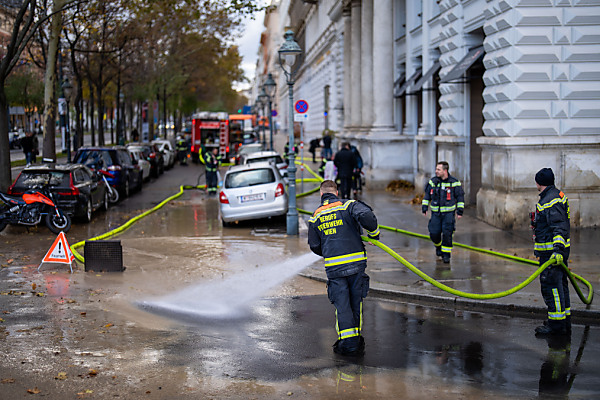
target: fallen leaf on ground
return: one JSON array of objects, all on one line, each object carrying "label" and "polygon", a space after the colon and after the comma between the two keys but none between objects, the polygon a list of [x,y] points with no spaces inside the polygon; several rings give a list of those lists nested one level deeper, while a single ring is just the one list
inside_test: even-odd
[{"label": "fallen leaf on ground", "polygon": [[9,383],[14,383],[15,381],[15,379],[13,378],[5,378],[0,381],[0,383],[4,384]]},{"label": "fallen leaf on ground", "polygon": [[103,326],[106,328],[108,328],[113,326],[113,324],[111,323],[109,323]]},{"label": "fallen leaf on ground", "polygon": [[36,293],[37,298],[38,297],[42,297],[46,295],[45,294],[40,292]]},{"label": "fallen leaf on ground", "polygon": [[0,318],[0,323],[5,321],[4,320],[3,318]]},{"label": "fallen leaf on ground", "polygon": [[36,283],[32,283],[31,288],[32,286],[32,290],[35,290],[37,286]]},{"label": "fallen leaf on ground", "polygon": [[7,259],[7,264],[10,264],[14,262],[14,259],[9,259],[8,261]]},{"label": "fallen leaf on ground", "polygon": [[58,380],[63,380],[67,379],[67,375],[66,372],[59,372],[57,376],[54,378]]},{"label": "fallen leaf on ground", "polygon": [[21,271],[14,271],[14,274],[21,274]]},{"label": "fallen leaf on ground", "polygon": [[91,376],[95,376],[99,373],[96,370],[92,369],[89,370],[89,375]]},{"label": "fallen leaf on ground", "polygon": [[28,389],[27,392],[31,394],[37,394],[41,392],[36,386],[34,389]]}]

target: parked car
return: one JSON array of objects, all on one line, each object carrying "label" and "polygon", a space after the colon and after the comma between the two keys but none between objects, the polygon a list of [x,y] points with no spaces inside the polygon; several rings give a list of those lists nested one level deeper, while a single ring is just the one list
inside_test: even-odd
[{"label": "parked car", "polygon": [[74,157],[74,163],[84,164],[93,170],[102,170],[110,172],[111,176],[106,178],[110,185],[114,186],[125,198],[130,195],[132,190],[141,190],[142,186],[142,171],[139,165],[134,164],[126,147],[120,146],[112,147],[83,147],[78,150]]},{"label": "parked car", "polygon": [[108,190],[102,178],[95,172],[80,164],[44,164],[26,167],[22,170],[15,181],[9,188],[8,193],[12,195],[21,195],[30,190],[46,187],[56,196],[58,207],[64,212],[71,216],[83,218],[87,222],[91,221],[93,212],[99,209],[107,210],[109,206]]},{"label": "parked car", "polygon": [[249,144],[243,145],[238,148],[237,154],[235,160],[235,164],[238,165],[244,164],[245,157],[249,154],[262,151],[262,144],[258,143],[253,143]]},{"label": "parked car", "polygon": [[258,152],[252,153],[245,156],[244,161],[245,164],[252,164],[260,162],[270,162],[276,165],[281,175],[287,184],[287,171],[288,165],[283,159],[280,154],[274,151],[260,151]]},{"label": "parked car", "polygon": [[130,148],[141,149],[144,155],[151,165],[151,174],[157,179],[159,175],[164,173],[165,163],[163,155],[158,149],[158,145],[150,143],[131,143],[127,145],[128,150]]},{"label": "parked car", "polygon": [[288,210],[288,197],[285,189],[285,185],[277,167],[273,163],[264,162],[252,164],[233,166],[225,173],[222,189],[219,194],[221,220],[224,227],[235,221],[258,219],[285,215]]},{"label": "parked car", "polygon": [[141,149],[129,148],[128,149],[133,161],[139,165],[142,171],[142,177],[143,181],[149,180],[151,172],[151,164],[146,158],[146,157]]},{"label": "parked car", "polygon": [[166,169],[172,168],[175,164],[177,156],[177,153],[174,148],[172,143],[166,139],[158,139],[151,142],[157,146],[158,146],[158,150],[163,153],[164,160],[164,164]]}]

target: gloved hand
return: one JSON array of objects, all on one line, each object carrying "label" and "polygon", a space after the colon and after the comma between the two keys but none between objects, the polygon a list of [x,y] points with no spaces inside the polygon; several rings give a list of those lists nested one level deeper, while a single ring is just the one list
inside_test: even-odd
[{"label": "gloved hand", "polygon": [[559,253],[555,252],[554,252],[550,258],[555,260],[557,264],[559,264],[563,263],[564,259],[563,260],[563,255]]}]

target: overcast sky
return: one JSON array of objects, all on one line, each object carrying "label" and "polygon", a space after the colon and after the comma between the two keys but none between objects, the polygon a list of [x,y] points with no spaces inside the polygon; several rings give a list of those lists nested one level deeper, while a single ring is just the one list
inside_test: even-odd
[{"label": "overcast sky", "polygon": [[[238,45],[240,53],[243,58],[242,67],[245,73],[245,76],[251,81],[255,75],[256,63],[258,56],[258,51],[260,43],[260,35],[265,29],[263,24],[264,20],[264,11],[256,14],[255,19],[245,18],[245,28],[244,26],[242,33],[235,43]],[[244,89],[250,87],[250,83],[248,82],[239,86]]]}]

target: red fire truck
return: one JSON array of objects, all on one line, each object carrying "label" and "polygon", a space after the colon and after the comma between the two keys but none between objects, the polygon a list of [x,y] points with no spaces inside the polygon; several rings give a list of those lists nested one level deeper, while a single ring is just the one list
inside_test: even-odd
[{"label": "red fire truck", "polygon": [[193,162],[198,162],[199,158],[199,152],[202,151],[204,157],[204,152],[217,148],[223,160],[230,158],[229,116],[227,112],[208,112],[204,111],[196,113],[192,116],[191,153]]}]

